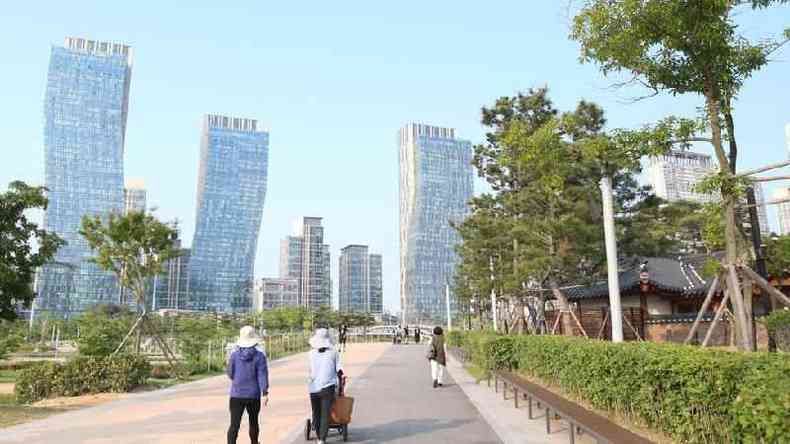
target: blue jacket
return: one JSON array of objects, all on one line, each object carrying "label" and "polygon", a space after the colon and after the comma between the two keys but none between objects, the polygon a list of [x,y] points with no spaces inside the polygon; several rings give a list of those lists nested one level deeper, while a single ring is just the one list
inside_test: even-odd
[{"label": "blue jacket", "polygon": [[263,351],[259,350],[254,347],[247,348],[238,348],[233,351],[229,359],[227,370],[227,375],[232,381],[230,393],[230,397],[235,398],[260,399],[262,394],[267,394],[269,386],[267,359]]}]

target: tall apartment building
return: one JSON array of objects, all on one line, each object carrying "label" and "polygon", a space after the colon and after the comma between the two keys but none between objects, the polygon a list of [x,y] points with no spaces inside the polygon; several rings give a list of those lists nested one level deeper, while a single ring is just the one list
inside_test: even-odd
[{"label": "tall apartment building", "polygon": [[331,266],[329,248],[324,242],[324,229],[321,225],[322,217],[304,217],[301,222],[296,228],[294,235],[287,237],[281,241],[280,278],[298,279],[298,304],[309,309],[331,305]]},{"label": "tall apartment building", "polygon": [[764,238],[770,235],[770,228],[768,222],[767,209],[765,203],[765,198],[762,186],[762,183],[756,182],[753,184],[755,196],[755,202],[758,204],[757,209],[758,220],[760,225],[760,229],[761,235]]},{"label": "tall apartment building", "polygon": [[369,305],[368,312],[375,314],[383,314],[383,269],[382,256],[379,254],[371,254],[369,257],[369,295],[368,300]]},{"label": "tall apartment building", "polygon": [[454,129],[411,123],[401,129],[399,133],[400,197],[400,265],[401,307],[404,322],[413,323],[422,320],[446,318],[445,287],[452,279],[457,259],[454,248],[461,240],[459,234],[450,226],[451,222],[460,222],[468,213],[467,204],[473,193],[472,151],[470,142],[456,138]]},{"label": "tall apartment building", "polygon": [[342,249],[339,261],[339,286],[338,290],[339,310],[345,312],[364,312],[378,314],[382,313],[382,281],[381,256],[368,254],[368,246],[362,245],[348,245]]},{"label": "tall apartment building", "polygon": [[144,212],[147,208],[147,194],[144,183],[141,179],[127,179],[124,190],[124,210],[126,214],[132,211]]},{"label": "tall apartment building", "polygon": [[[790,234],[790,202],[785,202],[777,204],[778,227],[779,229],[778,235],[786,235]],[[774,191],[773,195],[774,199],[790,199],[790,188],[784,187]]]},{"label": "tall apartment building", "polygon": [[89,261],[94,254],[79,232],[82,216],[106,216],[112,212],[121,213],[124,209],[124,178],[123,159],[132,65],[132,48],[124,44],[69,37],[62,46],[52,46],[46,84],[44,111],[45,185],[48,189],[49,204],[44,216],[44,228],[61,236],[67,243],[59,249],[52,263],[42,268],[37,281],[37,309],[64,313],[79,312],[99,303],[117,303],[119,294],[115,277]]},{"label": "tall apartment building", "polygon": [[191,304],[193,309],[225,312],[245,311],[251,309],[254,286],[253,276],[256,251],[267,184],[267,175],[269,135],[256,120],[215,115],[206,115],[203,122],[197,194],[196,226],[189,265]]},{"label": "tall apartment building", "polygon": [[257,312],[284,307],[294,307],[299,306],[298,299],[298,288],[299,282],[297,279],[285,278],[264,278],[256,281],[255,296],[253,306],[253,310]]},{"label": "tall apartment building", "polygon": [[715,201],[716,196],[694,192],[694,186],[706,176],[715,170],[716,165],[709,155],[689,151],[674,150],[664,155],[649,158],[648,174],[650,182],[656,195],[668,201],[687,200],[702,203]]}]

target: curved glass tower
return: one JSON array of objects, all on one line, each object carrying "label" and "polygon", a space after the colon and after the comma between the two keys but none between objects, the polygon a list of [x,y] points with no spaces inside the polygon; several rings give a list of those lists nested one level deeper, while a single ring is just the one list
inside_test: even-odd
[{"label": "curved glass tower", "polygon": [[473,193],[473,175],[471,142],[456,138],[454,129],[411,123],[400,130],[400,271],[401,307],[404,323],[446,319],[445,287],[452,281],[456,262],[455,245],[461,241],[460,236],[450,225],[451,221],[460,222],[468,213],[467,204]]},{"label": "curved glass tower", "polygon": [[214,115],[206,115],[203,123],[197,195],[196,225],[189,266],[191,309],[226,312],[231,311],[246,311],[250,309],[254,287],[253,276],[255,256],[267,184],[269,134],[261,128],[256,120]]},{"label": "curved glass tower", "polygon": [[48,190],[49,203],[44,219],[44,227],[64,238],[67,244],[59,249],[53,263],[42,268],[38,281],[36,309],[66,313],[82,311],[98,303],[120,303],[120,292],[113,275],[102,271],[87,260],[94,255],[79,232],[82,216],[105,216],[112,212],[122,213],[124,209],[123,155],[133,52],[128,45],[77,38],[66,38],[64,46],[52,46],[46,88],[44,110],[45,183]]}]

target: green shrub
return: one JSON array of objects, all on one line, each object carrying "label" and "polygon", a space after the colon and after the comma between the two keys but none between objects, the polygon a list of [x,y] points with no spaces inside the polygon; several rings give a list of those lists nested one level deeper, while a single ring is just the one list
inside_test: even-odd
[{"label": "green shrub", "polygon": [[773,311],[771,314],[762,319],[762,321],[768,330],[773,336],[778,349],[785,352],[790,352],[790,310],[783,309]]},{"label": "green shrub", "polygon": [[82,315],[77,321],[80,333],[76,341],[78,349],[80,355],[101,357],[108,356],[113,353],[130,329],[134,321],[133,316],[127,310],[121,310],[116,312],[110,311],[103,307],[99,307]]},{"label": "green shrub", "polygon": [[608,342],[556,336],[496,336],[490,333],[474,332],[456,340],[466,348],[477,365],[488,370],[514,368],[525,374],[561,388],[566,392],[588,402],[594,407],[619,413],[642,422],[684,443],[731,442],[790,442],[790,362],[783,354],[735,353],[670,344],[640,343],[615,344]]},{"label": "green shrub", "polygon": [[127,392],[133,388],[144,383],[151,373],[151,366],[144,357],[133,355],[120,355],[113,357],[77,357],[64,364],[59,364],[51,362],[41,363],[23,370],[18,375],[15,387],[15,393],[20,403],[29,403],[52,397],[65,396],[77,396],[89,393],[114,392]]}]

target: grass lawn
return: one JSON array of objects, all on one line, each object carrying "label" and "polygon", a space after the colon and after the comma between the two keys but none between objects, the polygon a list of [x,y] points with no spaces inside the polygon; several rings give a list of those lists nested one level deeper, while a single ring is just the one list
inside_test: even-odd
[{"label": "grass lawn", "polygon": [[174,378],[148,378],[144,388],[150,390],[156,390],[171,387],[176,385],[195,381],[223,374],[225,372],[212,372],[210,373],[206,373],[191,375],[185,378],[180,379]]},{"label": "grass lawn", "polygon": [[51,408],[27,406],[16,404],[15,396],[11,394],[0,394],[0,429],[14,425],[34,420],[41,419],[53,414],[62,412],[68,410],[61,408]]}]

